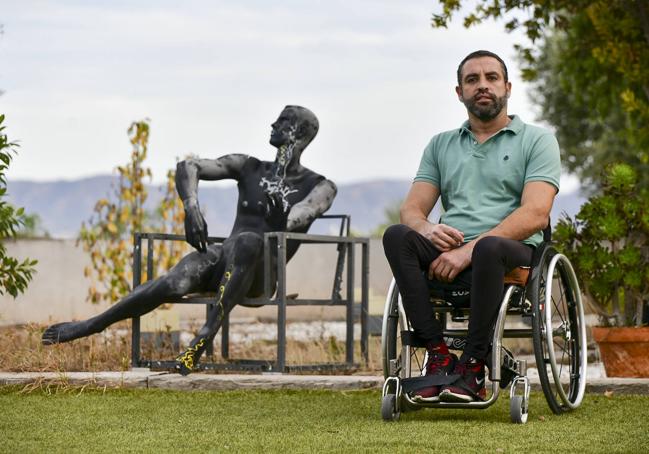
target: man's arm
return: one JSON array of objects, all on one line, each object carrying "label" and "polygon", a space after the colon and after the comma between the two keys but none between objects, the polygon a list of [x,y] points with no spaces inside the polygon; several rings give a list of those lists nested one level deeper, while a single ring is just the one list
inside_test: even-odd
[{"label": "man's arm", "polygon": [[552,184],[542,181],[533,181],[526,184],[523,190],[520,207],[515,210],[494,228],[484,233],[477,238],[465,244],[461,247],[445,253],[432,262],[429,269],[429,276],[433,276],[438,280],[450,282],[463,270],[469,266],[475,244],[482,238],[489,236],[497,236],[522,241],[547,226],[549,216],[557,190]]},{"label": "man's arm", "polygon": [[419,233],[431,241],[435,247],[441,251],[447,251],[461,245],[463,238],[463,233],[456,229],[447,225],[441,224],[435,224],[428,221],[428,217],[439,197],[440,193],[439,188],[432,184],[419,181],[415,181],[411,187],[409,192],[401,207],[400,212],[401,222]]},{"label": "man's arm", "polygon": [[323,180],[315,186],[307,196],[301,201],[293,206],[290,210],[287,222],[286,231],[293,231],[310,224],[316,218],[330,208],[337,193],[337,187],[331,180]]},{"label": "man's arm", "polygon": [[185,210],[185,232],[187,242],[200,252],[205,252],[207,247],[207,225],[200,210],[197,197],[198,180],[217,180],[231,178],[238,179],[248,156],[241,154],[232,154],[215,159],[189,159],[182,161],[177,164],[175,180],[177,192],[183,203]]}]

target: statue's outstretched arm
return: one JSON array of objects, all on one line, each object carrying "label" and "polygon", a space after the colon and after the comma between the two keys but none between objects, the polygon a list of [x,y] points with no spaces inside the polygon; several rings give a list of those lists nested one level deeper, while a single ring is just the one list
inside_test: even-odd
[{"label": "statue's outstretched arm", "polygon": [[187,242],[200,252],[206,252],[208,234],[207,225],[200,210],[197,197],[198,181],[202,180],[239,179],[242,169],[249,156],[241,154],[229,154],[216,159],[188,159],[177,163],[175,182],[177,191],[183,203],[185,210],[185,232]]},{"label": "statue's outstretched arm", "polygon": [[314,187],[305,199],[294,205],[290,210],[287,223],[287,231],[293,231],[309,224],[316,218],[330,208],[337,191],[336,185],[331,180],[323,180]]}]

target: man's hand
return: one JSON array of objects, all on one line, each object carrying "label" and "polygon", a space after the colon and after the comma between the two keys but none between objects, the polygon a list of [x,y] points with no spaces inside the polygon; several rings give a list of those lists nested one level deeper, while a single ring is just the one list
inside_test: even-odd
[{"label": "man's hand", "polygon": [[202,253],[206,252],[207,248],[207,239],[208,235],[206,222],[201,212],[197,200],[192,203],[185,203],[185,220],[184,220],[186,240],[189,244]]},{"label": "man's hand", "polygon": [[463,244],[464,237],[462,232],[450,226],[443,224],[428,224],[421,234],[432,242],[432,243],[440,252],[446,252],[459,247]]},{"label": "man's hand", "polygon": [[284,210],[283,201],[279,193],[266,193],[265,219],[268,225],[276,231],[286,231],[289,210]]},{"label": "man's hand", "polygon": [[438,280],[442,282],[452,282],[459,273],[468,267],[471,263],[471,258],[472,250],[466,245],[443,253],[429,265],[428,278]]}]

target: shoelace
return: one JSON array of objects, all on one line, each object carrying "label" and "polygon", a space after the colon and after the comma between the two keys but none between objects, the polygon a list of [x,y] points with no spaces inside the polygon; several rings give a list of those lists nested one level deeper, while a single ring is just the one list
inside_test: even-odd
[{"label": "shoelace", "polygon": [[480,372],[482,365],[481,363],[475,363],[471,364],[467,362],[461,362],[457,364],[455,368],[454,373],[461,375],[465,375],[467,371],[475,373]]},{"label": "shoelace", "polygon": [[432,374],[439,373],[441,368],[448,365],[451,359],[451,356],[438,353],[429,353],[429,357],[426,368],[428,375]]}]

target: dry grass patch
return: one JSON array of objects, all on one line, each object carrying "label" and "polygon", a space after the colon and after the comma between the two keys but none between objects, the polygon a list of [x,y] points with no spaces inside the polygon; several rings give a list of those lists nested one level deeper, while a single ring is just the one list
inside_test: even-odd
[{"label": "dry grass patch", "polygon": [[[35,324],[5,327],[0,327],[0,362],[2,370],[20,372],[34,371],[45,372],[76,371],[124,371],[130,369],[131,347],[130,322],[121,322],[99,334],[66,343],[46,347],[41,344],[41,336],[46,326]],[[326,338],[303,341],[287,339],[287,361],[288,365],[303,364],[341,363],[345,361],[345,342],[331,336]],[[273,360],[276,356],[276,345],[275,341],[257,340],[230,344],[230,359],[264,359]],[[169,333],[161,333],[157,346],[153,341],[141,343],[142,358],[164,360],[170,360],[176,357],[180,352],[173,344]],[[377,374],[381,372],[380,338],[370,337],[369,360],[367,366],[362,360],[359,341],[355,342],[354,360],[361,367],[351,372]],[[214,356],[205,360],[212,362],[224,362],[220,357],[220,335],[214,345]]]}]

